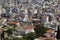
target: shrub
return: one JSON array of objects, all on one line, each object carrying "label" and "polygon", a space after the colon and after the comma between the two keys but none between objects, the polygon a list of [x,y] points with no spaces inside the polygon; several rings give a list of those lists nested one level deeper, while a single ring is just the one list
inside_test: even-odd
[{"label": "shrub", "polygon": [[36,38],[36,34],[32,32],[30,33],[28,33],[22,37],[26,40],[34,40]]}]

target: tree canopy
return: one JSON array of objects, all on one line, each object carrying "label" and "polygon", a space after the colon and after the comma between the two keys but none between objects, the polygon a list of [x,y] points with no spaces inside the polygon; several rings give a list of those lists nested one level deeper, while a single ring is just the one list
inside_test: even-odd
[{"label": "tree canopy", "polygon": [[36,36],[39,37],[44,37],[44,32],[45,34],[48,29],[49,28],[45,28],[44,25],[36,25],[36,27],[34,29],[36,33]]}]

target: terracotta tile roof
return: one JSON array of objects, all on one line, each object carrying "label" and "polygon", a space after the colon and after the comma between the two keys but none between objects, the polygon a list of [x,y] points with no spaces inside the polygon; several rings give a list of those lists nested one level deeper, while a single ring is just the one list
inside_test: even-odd
[{"label": "terracotta tile roof", "polygon": [[55,30],[53,30],[50,29],[45,32],[50,33],[54,31]]},{"label": "terracotta tile roof", "polygon": [[17,24],[17,22],[10,22],[7,24]]},{"label": "terracotta tile roof", "polygon": [[30,26],[31,27],[28,27],[26,28],[30,30],[34,28]]},{"label": "terracotta tile roof", "polygon": [[26,26],[28,27],[24,27],[27,31],[27,29],[32,30],[33,28],[33,26]]}]

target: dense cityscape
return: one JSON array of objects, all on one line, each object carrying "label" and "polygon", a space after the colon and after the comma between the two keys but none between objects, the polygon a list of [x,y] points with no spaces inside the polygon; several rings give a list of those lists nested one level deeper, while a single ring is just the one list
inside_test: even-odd
[{"label": "dense cityscape", "polygon": [[57,37],[57,35],[58,26],[60,26],[60,0],[0,0],[0,40],[57,40],[56,35]]}]

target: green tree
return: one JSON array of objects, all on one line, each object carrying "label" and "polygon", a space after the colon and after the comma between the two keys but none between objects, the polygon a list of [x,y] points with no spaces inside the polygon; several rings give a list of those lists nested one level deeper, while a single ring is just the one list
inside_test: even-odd
[{"label": "green tree", "polygon": [[8,28],[8,29],[4,31],[9,34],[7,35],[10,36],[13,32],[13,31],[17,30],[14,28]]},{"label": "green tree", "polygon": [[10,38],[5,38],[2,40],[13,40]]},{"label": "green tree", "polygon": [[7,24],[10,26],[14,28],[18,27],[17,26],[16,24]]},{"label": "green tree", "polygon": [[36,37],[36,33],[30,32],[32,33],[28,33],[22,37],[26,40],[34,40]]},{"label": "green tree", "polygon": [[13,37],[12,40],[24,40],[26,39],[22,38]]},{"label": "green tree", "polygon": [[36,27],[34,29],[36,33],[36,37],[44,37],[44,32],[45,34],[48,29],[49,28],[45,28],[44,25],[36,25]]},{"label": "green tree", "polygon": [[23,38],[11,37],[13,38],[4,38],[4,40],[26,40]]}]

